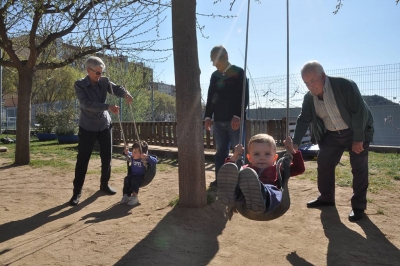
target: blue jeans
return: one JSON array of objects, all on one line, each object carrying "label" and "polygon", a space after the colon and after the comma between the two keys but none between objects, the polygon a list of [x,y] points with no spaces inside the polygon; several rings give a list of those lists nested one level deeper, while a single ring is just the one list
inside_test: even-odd
[{"label": "blue jeans", "polygon": [[[240,129],[234,131],[231,126],[231,121],[214,121],[213,126],[213,135],[216,146],[215,163],[215,175],[217,179],[217,174],[220,168],[225,162],[225,160],[229,155],[230,150],[234,148],[239,143],[240,133]],[[243,134],[242,139],[245,140],[245,130],[243,130]]]}]

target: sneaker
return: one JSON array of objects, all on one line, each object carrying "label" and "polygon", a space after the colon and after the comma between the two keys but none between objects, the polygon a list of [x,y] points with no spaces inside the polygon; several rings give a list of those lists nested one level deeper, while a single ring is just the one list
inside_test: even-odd
[{"label": "sneaker", "polygon": [[130,197],[126,194],[124,194],[120,202],[120,204],[125,204],[129,202]]},{"label": "sneaker", "polygon": [[131,198],[130,196],[128,203],[127,201],[127,205],[133,206],[139,204],[138,197],[136,196],[132,196]]},{"label": "sneaker", "polygon": [[238,169],[236,164],[232,163],[225,163],[219,170],[217,177],[218,186],[217,193],[217,200],[226,205],[232,206],[235,202],[236,196],[235,194],[238,183]]},{"label": "sneaker", "polygon": [[253,169],[249,168],[244,168],[246,169],[241,170],[239,174],[239,187],[243,194],[245,198],[246,202],[246,208],[252,210],[257,213],[264,213],[266,208],[264,198],[262,194],[261,189],[262,184],[259,180],[257,173]]}]

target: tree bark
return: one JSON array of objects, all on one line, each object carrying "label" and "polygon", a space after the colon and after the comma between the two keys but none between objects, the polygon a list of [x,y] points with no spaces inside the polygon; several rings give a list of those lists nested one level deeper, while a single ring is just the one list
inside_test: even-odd
[{"label": "tree bark", "polygon": [[178,155],[179,162],[178,166],[179,180],[179,206],[195,208],[202,207],[207,205],[207,199],[205,185],[205,166],[203,126],[201,103],[200,72],[199,66],[197,45],[196,28],[196,0],[172,0],[172,25],[173,47],[176,91],[177,125]]},{"label": "tree bark", "polygon": [[30,163],[30,133],[31,111],[31,99],[33,78],[34,70],[28,69],[18,70],[19,76],[18,103],[17,114],[16,143],[15,160],[15,164],[20,165],[25,165]]}]

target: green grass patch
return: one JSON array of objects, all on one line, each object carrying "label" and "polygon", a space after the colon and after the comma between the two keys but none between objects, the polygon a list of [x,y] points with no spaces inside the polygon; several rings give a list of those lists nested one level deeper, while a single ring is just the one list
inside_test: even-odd
[{"label": "green grass patch", "polygon": [[179,203],[179,196],[176,196],[175,198],[171,200],[168,204],[168,206],[173,207],[177,206]]},{"label": "green grass patch", "polygon": [[[369,186],[368,191],[372,193],[377,193],[383,189],[392,190],[390,189],[395,189],[394,182],[400,181],[400,154],[392,153],[385,153],[369,152]],[[348,153],[346,151],[340,162],[335,169],[336,179],[336,185],[344,187],[352,187],[352,176],[350,162]],[[313,159],[310,164],[313,167],[307,167],[304,173],[297,178],[301,179],[306,179],[316,181],[317,173],[317,163]]]}]

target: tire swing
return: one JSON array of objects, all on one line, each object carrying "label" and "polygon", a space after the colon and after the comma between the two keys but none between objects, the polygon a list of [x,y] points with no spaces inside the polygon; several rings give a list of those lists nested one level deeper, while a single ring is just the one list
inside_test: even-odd
[{"label": "tire swing", "polygon": [[[150,164],[145,165],[146,169],[144,177],[140,186],[140,188],[144,187],[151,183],[154,178],[156,174],[156,166],[157,164],[152,165]],[[134,126],[135,135],[137,140],[139,144],[140,153],[142,153],[142,148],[140,144],[140,140],[136,125],[136,123],[133,114],[132,106],[130,104],[130,109]],[[132,173],[132,169],[131,165],[132,161],[130,157],[127,156],[127,175],[131,175]],[[125,140],[125,138],[123,134],[123,131],[121,130],[124,139],[125,147],[127,146]],[[153,155],[150,155],[156,158],[158,157],[154,155]],[[122,125],[120,122],[121,129],[122,129]]]},{"label": "tire swing", "polygon": [[[146,166],[146,171],[142,182],[140,187],[144,187],[148,185],[154,178],[156,174],[156,164],[152,166],[150,164]],[[137,130],[136,123],[134,117],[132,108],[132,104],[129,105],[132,117],[135,132],[136,140],[140,143],[140,139]],[[120,117],[118,115],[118,121],[122,136],[124,144],[124,147],[127,147],[127,143],[122,129],[122,125]],[[131,159],[127,156],[127,172],[128,176],[132,172],[131,165]],[[110,14],[107,4],[105,2],[105,6],[107,17],[109,13]],[[115,49],[118,58],[121,58],[121,55],[119,53],[118,49]],[[112,95],[114,95],[113,88],[112,90],[112,86],[110,83],[110,91]],[[98,26],[97,18],[97,14],[95,12],[95,20]],[[116,40],[114,35],[113,34],[113,39],[116,46]],[[140,151],[142,154],[142,148],[140,144],[139,146]],[[113,26],[110,24],[111,31],[113,31]],[[126,88],[124,80],[123,82],[124,88]],[[91,1],[93,6],[94,4],[93,0]],[[157,158],[157,156],[151,155],[153,156]],[[104,48],[103,50],[103,55],[104,53]],[[99,34],[100,36],[100,31]]]},{"label": "tire swing", "polygon": [[[236,201],[235,206],[236,210],[244,217],[252,220],[261,221],[268,221],[273,220],[281,216],[286,213],[286,212],[290,207],[290,198],[288,186],[288,182],[290,175],[290,165],[291,161],[290,156],[285,156],[281,158],[277,162],[276,166],[279,180],[281,185],[282,197],[281,203],[272,211],[267,213],[257,213],[252,210],[247,208],[245,200],[241,201]],[[283,169],[283,177],[281,174],[281,166]]]},{"label": "tire swing", "polygon": [[[276,162],[278,178],[281,186],[282,196],[281,202],[275,209],[270,212],[266,213],[256,213],[255,211],[251,210],[246,207],[246,201],[244,200],[235,201],[234,207],[240,214],[246,218],[253,220],[260,221],[268,221],[276,219],[283,215],[290,207],[290,198],[288,186],[288,182],[290,175],[290,167],[292,156],[287,150],[286,154]],[[247,20],[246,37],[246,42],[244,64],[244,71],[242,103],[241,117],[244,117],[245,101],[245,95],[247,59],[248,33],[249,18],[250,0],[248,0]],[[287,40],[287,90],[286,121],[289,121],[288,119],[289,115],[289,65],[289,43]],[[239,140],[243,140],[243,135],[244,119],[241,119],[240,136]],[[286,132],[289,133],[289,123],[287,122],[286,125]],[[287,25],[287,36],[289,33],[288,25]],[[287,23],[288,24],[288,14],[287,12]],[[283,175],[282,177],[281,170],[283,170]],[[287,11],[288,9],[288,2],[287,4]]]},{"label": "tire swing", "polygon": [[[146,168],[146,171],[142,182],[140,186],[140,188],[147,186],[150,182],[151,183],[154,178],[156,174],[156,164],[152,165],[149,164]],[[130,175],[132,172],[131,164],[131,160],[129,158],[127,161],[127,175]],[[153,155],[151,155],[154,157],[157,157]]]}]

